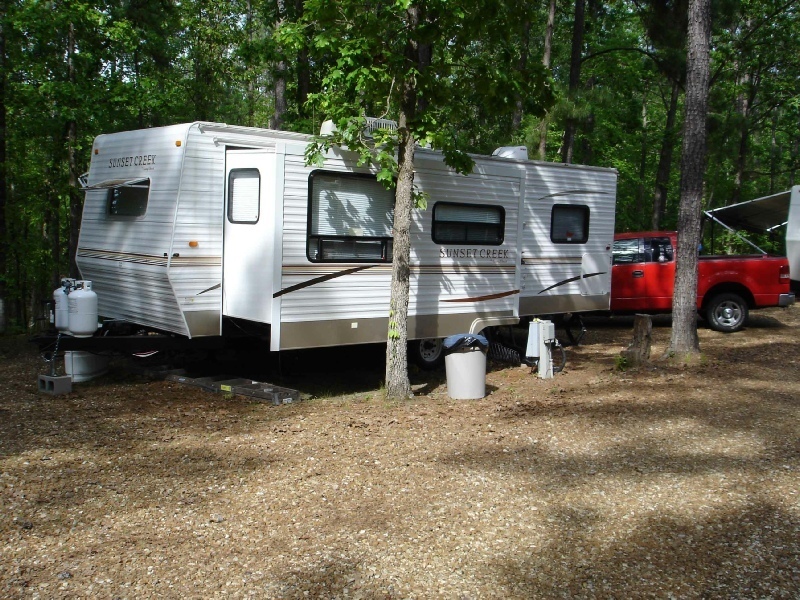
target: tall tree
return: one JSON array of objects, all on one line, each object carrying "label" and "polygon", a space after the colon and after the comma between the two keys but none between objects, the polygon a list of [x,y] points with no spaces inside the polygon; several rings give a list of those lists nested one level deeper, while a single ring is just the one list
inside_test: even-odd
[{"label": "tall tree", "polygon": [[[283,129],[284,123],[284,117],[287,110],[286,82],[287,72],[287,67],[286,60],[279,49],[280,55],[275,66],[273,77],[274,103],[274,109],[272,117],[270,119],[270,128],[278,130]],[[276,0],[277,8],[277,19],[274,27],[278,29],[286,18],[286,8],[284,0]]]},{"label": "tall tree", "polygon": [[[407,398],[411,392],[407,367],[407,316],[410,280],[410,228],[414,206],[424,206],[425,199],[414,189],[414,154],[417,141],[442,149],[447,163],[461,172],[470,172],[472,163],[457,143],[465,137],[464,125],[473,119],[476,96],[496,114],[512,115],[524,82],[529,111],[550,98],[543,67],[527,64],[525,74],[494,61],[496,51],[512,57],[515,51],[501,24],[508,24],[506,10],[524,10],[524,3],[499,6],[492,2],[429,0],[398,0],[366,6],[358,0],[330,3],[323,0],[308,0],[301,23],[287,25],[284,31],[298,48],[305,27],[313,26],[315,32],[311,48],[322,58],[335,47],[338,58],[324,74],[320,93],[310,96],[316,107],[339,126],[334,137],[321,139],[309,149],[309,160],[321,160],[323,151],[336,143],[360,154],[362,163],[376,163],[379,180],[395,188],[391,298],[388,318],[386,392],[390,398]],[[380,131],[373,146],[363,138],[363,118],[353,118],[364,113],[397,117],[398,128]]]},{"label": "tall tree", "polygon": [[[575,0],[575,5],[570,64],[568,93],[570,101],[574,103],[580,83],[580,79],[583,49],[583,42],[585,19],[585,0]],[[577,127],[577,119],[574,114],[575,110],[573,107],[567,119],[561,149],[561,161],[570,164],[573,158],[575,138]]]},{"label": "tall tree", "polygon": [[0,8],[0,334],[5,331],[7,321],[6,316],[6,270],[7,266],[6,207],[7,189],[6,166],[6,87],[8,65],[6,58],[6,33],[8,28],[7,19],[8,4],[4,3]]},{"label": "tall tree", "polygon": [[710,72],[711,0],[690,0],[688,16],[686,97],[683,142],[681,164],[681,196],[678,219],[678,242],[673,303],[671,339],[668,354],[680,360],[689,359],[700,351],[697,329],[697,279],[698,249],[700,241],[701,206],[706,158],[707,133],[706,128]]},{"label": "tall tree", "polygon": [[[542,63],[545,68],[549,70],[551,66],[552,54],[552,46],[555,22],[556,8],[556,0],[550,0],[549,4],[547,21],[544,40],[544,47],[542,59]],[[538,159],[544,161],[546,158],[546,146],[548,126],[548,118],[543,118],[540,124],[540,128],[538,150]]]}]

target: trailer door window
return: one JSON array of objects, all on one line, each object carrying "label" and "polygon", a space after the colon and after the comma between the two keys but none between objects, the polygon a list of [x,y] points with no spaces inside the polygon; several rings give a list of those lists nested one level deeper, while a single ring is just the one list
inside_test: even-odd
[{"label": "trailer door window", "polygon": [[150,179],[146,179],[134,180],[122,183],[108,188],[107,193],[108,211],[109,215],[124,217],[140,217],[144,215],[146,211],[148,202],[150,187]]},{"label": "trailer door window", "polygon": [[260,174],[258,169],[252,168],[231,169],[229,173],[228,196],[228,218],[231,223],[254,224],[258,222],[260,213]]},{"label": "trailer door window", "polygon": [[504,221],[505,215],[503,207],[497,206],[464,204],[445,202],[437,202],[433,209],[433,219],[432,238],[435,243],[442,244],[501,245],[504,239]]},{"label": "trailer door window", "polygon": [[313,262],[392,262],[392,232],[394,193],[388,190],[371,175],[315,171],[309,176],[309,196],[307,258]]},{"label": "trailer door window", "polygon": [[584,205],[562,205],[558,204],[553,206],[551,216],[551,240],[553,243],[576,244],[582,244],[588,242],[589,224],[589,207]]}]

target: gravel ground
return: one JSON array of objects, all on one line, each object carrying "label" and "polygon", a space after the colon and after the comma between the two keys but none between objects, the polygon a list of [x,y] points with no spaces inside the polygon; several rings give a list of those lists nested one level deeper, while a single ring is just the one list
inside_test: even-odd
[{"label": "gravel ground", "polygon": [[[406,402],[388,402],[381,396],[381,352],[353,348],[326,354],[296,353],[285,360],[282,383],[311,396],[298,404],[275,407],[127,374],[118,365],[104,378],[74,386],[72,394],[54,397],[37,393],[36,374],[46,368],[23,338],[0,338],[0,596],[7,598],[454,598],[799,598],[800,594],[800,410],[799,307],[755,312],[746,331],[726,336],[701,327],[702,365],[680,369],[657,363],[636,371],[615,370],[615,358],[632,338],[631,320],[593,320],[583,345],[569,349],[567,369],[552,380],[539,380],[524,368],[491,364],[487,379],[490,396],[478,401],[450,401],[442,374],[411,373],[417,396]],[[656,322],[653,357],[663,353],[669,338],[669,322]]]}]

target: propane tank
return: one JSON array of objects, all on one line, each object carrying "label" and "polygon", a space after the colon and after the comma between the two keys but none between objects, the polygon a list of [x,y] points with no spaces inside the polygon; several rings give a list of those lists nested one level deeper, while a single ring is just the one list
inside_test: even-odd
[{"label": "propane tank", "polygon": [[69,328],[69,316],[68,295],[70,291],[74,286],[76,280],[69,278],[65,278],[61,280],[61,287],[57,288],[53,293],[54,305],[54,317],[53,322],[56,328],[60,332],[67,332]]},{"label": "propane tank", "polygon": [[98,326],[98,301],[97,294],[92,291],[92,282],[87,280],[79,280],[75,282],[75,287],[68,296],[69,320],[69,332],[76,337],[90,337],[96,330]]}]

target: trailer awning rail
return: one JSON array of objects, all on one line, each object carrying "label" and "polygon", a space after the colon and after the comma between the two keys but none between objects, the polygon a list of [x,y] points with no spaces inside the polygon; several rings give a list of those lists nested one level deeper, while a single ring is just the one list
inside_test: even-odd
[{"label": "trailer awning rail", "polygon": [[146,185],[140,185],[149,181],[149,177],[140,177],[142,178],[130,179],[117,179],[105,180],[92,185],[91,186],[87,185],[82,186],[82,190],[88,190],[111,189],[123,187],[145,188],[149,188],[149,183]]}]

